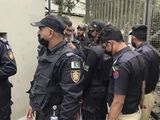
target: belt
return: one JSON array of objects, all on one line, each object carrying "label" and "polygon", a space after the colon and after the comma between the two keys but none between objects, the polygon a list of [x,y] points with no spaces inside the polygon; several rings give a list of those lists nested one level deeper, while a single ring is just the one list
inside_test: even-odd
[{"label": "belt", "polygon": [[155,90],[151,89],[146,89],[145,92],[145,94],[148,94],[152,92],[153,91]]},{"label": "belt", "polygon": [[136,109],[130,110],[126,110],[122,111],[122,114],[132,114],[138,111],[140,109],[138,108]]}]

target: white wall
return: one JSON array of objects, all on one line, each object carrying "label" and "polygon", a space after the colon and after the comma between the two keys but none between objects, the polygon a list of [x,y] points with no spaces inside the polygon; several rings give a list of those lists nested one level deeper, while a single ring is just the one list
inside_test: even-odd
[{"label": "white wall", "polygon": [[37,63],[36,57],[37,55],[37,43],[38,45],[37,38],[37,30],[39,29],[31,27],[30,24],[31,22],[39,20],[43,17],[44,17],[44,4],[45,6],[44,0],[0,0],[0,28],[0,32],[7,32],[7,37],[10,44],[13,50],[16,59],[18,70],[17,74],[10,79],[14,86],[12,90],[12,99],[14,103],[12,107],[12,120],[16,120],[20,117],[24,116],[28,102],[28,96],[26,93],[30,86],[30,81],[32,80],[35,70]]}]

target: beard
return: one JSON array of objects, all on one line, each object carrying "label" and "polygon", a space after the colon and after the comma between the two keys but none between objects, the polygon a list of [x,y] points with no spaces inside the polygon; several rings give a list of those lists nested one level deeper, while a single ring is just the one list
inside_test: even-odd
[{"label": "beard", "polygon": [[90,32],[88,32],[87,36],[88,34],[88,38],[92,38],[92,36]]},{"label": "beard", "polygon": [[108,56],[112,56],[112,52],[110,51],[106,51],[105,49],[105,54],[110,55]]},{"label": "beard", "polygon": [[136,44],[132,41],[131,42],[132,46],[135,48],[136,48]]},{"label": "beard", "polygon": [[42,45],[46,47],[48,47],[48,43],[50,43],[48,41],[40,37],[42,36],[38,35],[38,42]]}]

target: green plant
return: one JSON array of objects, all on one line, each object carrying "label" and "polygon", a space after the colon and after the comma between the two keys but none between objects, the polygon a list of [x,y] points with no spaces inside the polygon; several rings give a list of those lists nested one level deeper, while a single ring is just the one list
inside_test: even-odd
[{"label": "green plant", "polygon": [[63,12],[67,12],[68,14],[72,14],[71,13],[73,9],[79,1],[80,0],[55,0],[55,4],[59,6],[58,11],[58,15],[62,15]]}]

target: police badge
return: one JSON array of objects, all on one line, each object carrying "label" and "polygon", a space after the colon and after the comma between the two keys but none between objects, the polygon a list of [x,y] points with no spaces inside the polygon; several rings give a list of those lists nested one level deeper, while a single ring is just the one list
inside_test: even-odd
[{"label": "police badge", "polygon": [[14,59],[14,56],[12,51],[9,51],[8,54],[9,59],[12,60]]},{"label": "police badge", "polygon": [[80,79],[81,71],[79,70],[71,70],[71,79],[76,83],[78,83]]}]

